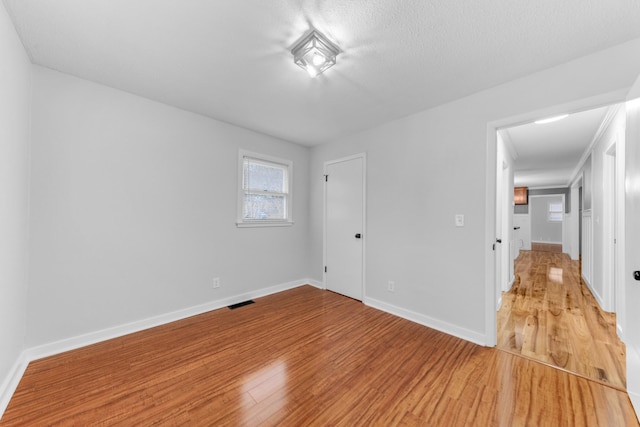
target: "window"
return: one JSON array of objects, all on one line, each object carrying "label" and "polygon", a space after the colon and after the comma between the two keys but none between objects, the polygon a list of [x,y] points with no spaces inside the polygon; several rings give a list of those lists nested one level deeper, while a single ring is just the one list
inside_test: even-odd
[{"label": "window", "polygon": [[548,205],[548,221],[553,222],[561,222],[563,219],[564,210],[563,207],[563,203],[559,202],[550,202]]},{"label": "window", "polygon": [[293,224],[292,217],[292,203],[291,186],[292,162],[242,150],[239,156],[239,174],[238,185],[239,189],[238,202],[238,226],[281,226]]}]

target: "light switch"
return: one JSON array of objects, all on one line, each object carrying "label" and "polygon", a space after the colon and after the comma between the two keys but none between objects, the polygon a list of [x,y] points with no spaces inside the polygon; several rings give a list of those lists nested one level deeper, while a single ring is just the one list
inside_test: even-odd
[{"label": "light switch", "polygon": [[464,227],[464,215],[462,214],[456,214],[455,217],[455,221],[456,227]]}]

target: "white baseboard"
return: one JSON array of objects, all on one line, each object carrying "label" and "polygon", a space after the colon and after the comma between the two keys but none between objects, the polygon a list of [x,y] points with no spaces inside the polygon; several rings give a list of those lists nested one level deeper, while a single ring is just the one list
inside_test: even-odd
[{"label": "white baseboard", "polygon": [[25,351],[23,351],[18,357],[4,381],[0,385],[0,419],[6,409],[30,361],[28,359]]},{"label": "white baseboard", "polygon": [[620,339],[621,341],[625,342],[625,339],[624,332],[621,325],[618,323],[616,323],[616,329],[617,335]]},{"label": "white baseboard", "polygon": [[638,416],[640,413],[640,349],[634,345],[626,342],[627,384],[627,392],[633,407]]},{"label": "white baseboard", "polygon": [[366,298],[363,302],[367,305],[394,315],[431,328],[439,331],[474,343],[479,345],[486,346],[487,339],[485,334],[480,333],[455,325],[418,313],[408,310],[371,298]]},{"label": "white baseboard", "polygon": [[600,309],[606,312],[608,312],[609,311],[605,309],[605,305],[603,300],[601,296],[595,290],[589,281],[581,274],[582,279],[594,297],[599,306]]},{"label": "white baseboard", "polygon": [[637,417],[639,413],[640,415],[640,394],[631,391],[627,391],[634,410]]},{"label": "white baseboard", "polygon": [[313,279],[306,279],[306,282],[304,283],[311,285],[315,287],[323,290],[326,289],[322,281],[318,281]]},{"label": "white baseboard", "polygon": [[28,360],[35,360],[86,346],[151,328],[197,315],[251,299],[258,298],[291,289],[308,283],[304,281],[293,281],[213,301],[137,321],[65,339],[26,349]]},{"label": "white baseboard", "polygon": [[2,416],[28,365],[32,361],[57,354],[126,335],[155,327],[221,308],[240,302],[273,294],[308,284],[324,290],[322,283],[312,279],[303,279],[273,286],[213,301],[140,320],[69,338],[29,348],[21,353],[8,376],[0,385],[0,417]]}]

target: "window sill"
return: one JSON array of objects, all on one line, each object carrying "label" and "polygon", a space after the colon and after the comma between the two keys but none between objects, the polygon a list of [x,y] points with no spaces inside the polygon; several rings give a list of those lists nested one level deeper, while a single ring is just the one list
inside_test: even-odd
[{"label": "window sill", "polygon": [[293,225],[295,223],[292,221],[237,221],[235,225],[239,228],[248,228],[269,227],[288,227]]}]

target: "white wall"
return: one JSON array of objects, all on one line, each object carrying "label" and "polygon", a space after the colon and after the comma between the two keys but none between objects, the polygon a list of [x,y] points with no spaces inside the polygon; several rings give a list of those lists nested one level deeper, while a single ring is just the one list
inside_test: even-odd
[{"label": "white wall", "polygon": [[531,250],[531,239],[530,222],[530,218],[529,214],[514,214],[514,227],[520,227],[520,229],[515,231],[515,244],[518,255],[520,250]]},{"label": "white wall", "polygon": [[[34,76],[33,133],[31,191],[31,268],[28,321],[28,346],[35,346],[105,329],[240,294],[305,278],[308,274],[308,149],[47,69],[35,67]],[[236,228],[237,170],[239,148],[293,160],[294,225],[290,227]],[[221,277],[221,289],[212,289],[212,277]]]},{"label": "white wall", "polygon": [[[487,178],[487,171],[495,171],[495,131],[487,125],[501,127],[555,112],[553,108],[584,107],[621,99],[640,71],[640,39],[494,88],[457,101],[361,132],[341,138],[312,150],[311,165],[312,264],[314,278],[322,278],[322,165],[325,161],[360,152],[367,152],[367,255],[365,301],[380,306],[379,302],[438,327],[479,342],[492,343],[496,316],[489,309],[495,290],[493,281],[491,239],[496,233],[491,229],[495,207],[495,181]],[[454,214],[465,214],[465,228],[455,228]],[[387,280],[395,280],[395,293],[389,293],[386,289]]]},{"label": "white wall", "polygon": [[592,164],[592,174],[591,189],[592,199],[591,203],[593,223],[593,276],[591,282],[591,289],[602,308],[608,311],[614,311],[613,295],[611,291],[612,284],[607,269],[612,267],[605,244],[605,210],[612,202],[604,192],[611,192],[605,188],[604,170],[605,154],[611,143],[616,142],[621,143],[624,147],[624,133],[626,117],[626,112],[624,108],[620,108],[605,131],[596,142],[591,152]]},{"label": "white wall", "polygon": [[562,204],[564,213],[564,209],[563,196],[529,196],[529,210],[531,225],[531,241],[541,243],[562,244],[563,240],[563,222],[552,222],[548,220],[548,203],[558,203]]},{"label": "white wall", "polygon": [[0,415],[9,397],[5,395],[10,382],[19,374],[17,365],[19,356],[25,347],[25,333],[27,302],[27,268],[28,216],[29,124],[31,97],[31,65],[4,7],[0,4],[0,124]]}]

